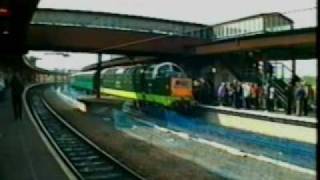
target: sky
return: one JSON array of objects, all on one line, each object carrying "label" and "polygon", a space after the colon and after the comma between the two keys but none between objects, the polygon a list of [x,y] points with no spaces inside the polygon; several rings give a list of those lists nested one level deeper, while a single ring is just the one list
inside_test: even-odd
[{"label": "sky", "polygon": [[[63,0],[59,1],[53,0],[41,0],[38,6],[40,8],[73,9],[91,11],[110,12],[124,14],[145,16],[161,18],[173,20],[177,20],[200,23],[211,25],[222,22],[255,14],[273,12],[280,12],[284,13],[295,21],[295,28],[316,26],[316,10],[295,11],[295,10],[316,7],[316,0],[236,0],[225,0],[221,1],[215,0],[199,0],[195,1],[177,0]],[[96,62],[97,56],[93,54],[73,54],[66,58],[58,55],[38,52],[30,52],[29,55],[34,55],[42,59],[36,64],[42,67],[52,69],[56,68],[79,69],[84,66]],[[302,75],[315,75],[316,71],[315,64],[315,60],[307,61],[299,61],[297,65],[298,72]],[[105,60],[111,57],[104,56]]]}]

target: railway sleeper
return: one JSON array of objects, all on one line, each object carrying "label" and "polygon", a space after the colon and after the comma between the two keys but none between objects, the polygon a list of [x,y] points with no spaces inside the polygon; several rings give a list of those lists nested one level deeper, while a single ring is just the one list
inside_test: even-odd
[{"label": "railway sleeper", "polygon": [[118,173],[109,173],[107,174],[95,174],[86,176],[85,179],[89,180],[104,179],[104,180],[111,179],[123,179],[123,175]]},{"label": "railway sleeper", "polygon": [[91,150],[87,147],[81,146],[77,146],[71,147],[67,145],[61,145],[61,146],[59,145],[60,148],[65,152],[80,152],[87,151]]},{"label": "railway sleeper", "polygon": [[87,162],[76,162],[72,163],[77,167],[80,168],[81,167],[92,166],[96,166],[105,164],[105,161],[100,160],[98,161],[94,161],[90,162],[90,164]]},{"label": "railway sleeper", "polygon": [[82,156],[78,157],[80,156],[76,157],[70,157],[71,161],[89,161],[101,158],[101,157],[97,155],[93,155],[91,156]]},{"label": "railway sleeper", "polygon": [[83,156],[90,156],[91,154],[91,156],[95,154],[94,152],[90,151],[84,151],[80,152],[70,152],[68,153],[68,157],[72,157]]},{"label": "railway sleeper", "polygon": [[96,165],[92,167],[85,167],[77,169],[80,171],[78,172],[85,173],[100,172],[109,172],[114,170],[114,167],[112,166],[107,166],[104,164],[100,164],[102,165]]}]

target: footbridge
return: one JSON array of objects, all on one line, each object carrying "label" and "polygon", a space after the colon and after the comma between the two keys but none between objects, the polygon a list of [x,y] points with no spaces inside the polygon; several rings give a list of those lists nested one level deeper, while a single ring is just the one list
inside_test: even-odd
[{"label": "footbridge", "polygon": [[208,38],[209,34],[205,31],[207,27],[206,25],[146,17],[119,14],[95,12],[71,10],[37,9],[30,24],[27,43],[28,49],[33,50],[47,50],[64,51],[81,52],[104,53],[137,54],[179,54],[186,53],[185,47],[193,46],[209,42]]},{"label": "footbridge", "polygon": [[[244,52],[258,52],[266,55],[265,59],[292,59],[292,57],[299,59],[315,58],[315,46],[316,38],[315,27],[297,29],[293,29],[293,21],[279,13],[260,14],[212,26],[208,25],[146,17],[119,14],[71,10],[43,9],[39,9],[35,12],[30,24],[28,33],[27,46],[29,50],[44,50],[99,53],[114,53],[138,56],[145,55],[157,56],[162,55],[180,55],[211,56]],[[280,22],[275,25],[274,22]],[[240,23],[246,23],[245,26]]]},{"label": "footbridge", "polygon": [[310,59],[316,57],[316,27],[309,27],[311,28],[306,28],[289,30],[285,31],[268,33],[252,35],[253,36],[237,37],[219,41],[215,41],[210,43],[194,47],[194,53],[198,55],[219,55],[236,53],[243,52],[258,52],[263,55],[265,59],[280,60],[285,60],[294,58],[297,59]]}]

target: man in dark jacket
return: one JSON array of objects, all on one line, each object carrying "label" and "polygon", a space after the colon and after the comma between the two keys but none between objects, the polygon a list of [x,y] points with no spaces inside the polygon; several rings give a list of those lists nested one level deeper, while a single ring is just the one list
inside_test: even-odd
[{"label": "man in dark jacket", "polygon": [[15,120],[21,120],[22,116],[22,95],[24,88],[24,86],[20,75],[18,74],[20,73],[15,73],[11,80],[10,84],[11,86],[12,106],[13,104],[14,116]]},{"label": "man in dark jacket", "polygon": [[305,97],[306,94],[304,88],[302,84],[298,84],[298,85],[297,89],[295,93],[296,107],[296,114],[297,116],[301,116],[302,114],[302,112],[304,108],[303,105],[304,107],[303,101]]},{"label": "man in dark jacket", "polygon": [[304,88],[305,88],[305,96],[303,100],[304,102],[303,101],[303,106],[304,108],[303,107],[304,116],[307,116],[310,109],[311,109],[311,105],[314,100],[314,92],[311,85],[310,84],[306,84]]},{"label": "man in dark jacket", "polygon": [[288,86],[286,88],[287,104],[287,113],[289,116],[292,112],[292,105],[294,97],[293,96],[294,89],[293,82],[290,82]]}]

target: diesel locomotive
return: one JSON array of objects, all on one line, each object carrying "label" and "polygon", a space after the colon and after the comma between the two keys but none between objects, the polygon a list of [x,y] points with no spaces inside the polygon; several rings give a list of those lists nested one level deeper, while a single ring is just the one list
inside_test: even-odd
[{"label": "diesel locomotive", "polygon": [[[194,103],[192,92],[192,80],[186,76],[186,74],[180,66],[170,62],[164,62],[159,64],[145,65],[121,66],[107,68],[101,71],[101,85],[100,90],[102,95],[111,95],[131,99],[140,103],[149,103],[161,105],[166,107],[179,108],[181,107],[188,108]],[[95,71],[91,71],[89,72],[84,72],[73,74],[71,78],[71,85],[75,88],[81,89],[87,91],[93,91],[94,84],[93,80],[95,75]]]}]

